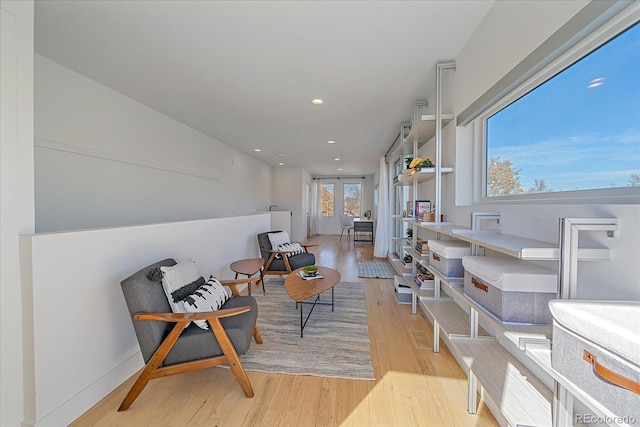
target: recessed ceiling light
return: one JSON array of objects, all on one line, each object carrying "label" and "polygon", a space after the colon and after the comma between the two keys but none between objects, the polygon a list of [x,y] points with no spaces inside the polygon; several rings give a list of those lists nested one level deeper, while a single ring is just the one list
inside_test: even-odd
[{"label": "recessed ceiling light", "polygon": [[343,170],[343,168],[339,168],[336,170],[341,171]]},{"label": "recessed ceiling light", "polygon": [[261,149],[257,148],[255,148],[254,151],[257,152],[261,152]]},{"label": "recessed ceiling light", "polygon": [[281,166],[282,166],[285,164],[282,162],[277,163]]},{"label": "recessed ceiling light", "polygon": [[335,144],[337,142],[334,140],[328,140],[327,143],[331,144]]},{"label": "recessed ceiling light", "polygon": [[324,100],[317,98],[316,99],[312,99],[311,102],[314,105],[322,105],[324,102]]},{"label": "recessed ceiling light", "polygon": [[335,161],[339,161],[341,159],[339,158],[334,158]]}]

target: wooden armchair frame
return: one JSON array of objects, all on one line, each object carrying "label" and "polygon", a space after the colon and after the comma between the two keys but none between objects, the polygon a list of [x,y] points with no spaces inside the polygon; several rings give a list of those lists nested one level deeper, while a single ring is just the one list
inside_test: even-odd
[{"label": "wooden armchair frame", "polygon": [[[293,271],[290,265],[288,257],[286,254],[296,252],[294,251],[280,251],[261,247],[260,250],[269,253],[270,255],[265,264],[263,271],[263,275],[288,275]],[[279,253],[283,260],[286,270],[270,270],[271,265],[276,258]],[[312,245],[306,244],[299,244],[304,250],[304,252],[308,253],[308,247],[318,246],[314,244]]]},{"label": "wooden armchair frame", "polygon": [[237,286],[246,283],[248,287],[254,286],[254,285],[259,283],[262,279],[262,277],[255,277],[251,278],[245,278],[226,280],[218,280],[223,286],[227,286],[231,289],[233,296],[239,296],[242,294],[238,291]]},{"label": "wooden armchair frame", "polygon": [[[248,306],[239,307],[198,313],[137,313],[132,318],[139,321],[152,320],[175,323],[175,325],[145,366],[118,409],[118,411],[126,411],[136,399],[148,383],[152,379],[213,367],[223,364],[229,364],[233,375],[248,398],[254,397],[254,393],[247,375],[232,342],[221,323],[220,319],[246,313],[252,309]],[[207,320],[211,330],[223,352],[222,355],[165,366],[161,365],[189,323],[198,320]],[[251,287],[260,277],[255,278],[221,281],[222,284],[230,287],[234,295],[239,295],[236,286],[248,282]],[[256,325],[252,336],[258,344],[262,344],[262,338]]]}]

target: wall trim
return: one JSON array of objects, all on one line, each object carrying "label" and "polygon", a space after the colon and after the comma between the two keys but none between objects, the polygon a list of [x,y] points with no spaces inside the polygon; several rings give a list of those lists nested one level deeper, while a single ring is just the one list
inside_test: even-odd
[{"label": "wall trim", "polygon": [[192,176],[219,182],[220,178],[205,172],[187,169],[178,167],[164,163],[152,161],[105,151],[92,149],[78,145],[60,142],[40,137],[35,137],[35,147],[70,153],[95,158],[121,163],[154,169]]},{"label": "wall trim", "polygon": [[[137,351],[117,366],[85,388],[44,416],[30,426],[46,426],[65,425],[69,424],[69,420],[73,420],[77,419],[79,413],[81,414],[93,406],[135,374],[144,366],[142,358],[141,352]],[[26,426],[30,425],[22,423]]]}]

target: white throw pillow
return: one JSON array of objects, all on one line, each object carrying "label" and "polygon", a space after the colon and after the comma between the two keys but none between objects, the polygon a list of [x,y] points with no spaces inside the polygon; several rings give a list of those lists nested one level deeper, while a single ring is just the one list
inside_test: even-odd
[{"label": "white throw pillow", "polygon": [[170,267],[163,266],[160,269],[163,275],[162,281],[162,285],[170,305],[173,312],[178,313],[185,313],[186,311],[182,301],[174,302],[171,293],[197,280],[200,276],[197,266],[192,260],[187,260]]},{"label": "white throw pillow", "polygon": [[288,231],[280,231],[282,232],[272,233],[268,233],[268,237],[270,241],[272,250],[276,250],[281,245],[285,244],[290,243],[290,238],[287,232]]},{"label": "white throw pillow", "polygon": [[[193,313],[219,310],[229,298],[229,294],[225,288],[215,277],[211,276],[211,278],[203,285],[198,288],[190,295],[183,300],[184,306],[186,312]],[[208,322],[204,320],[194,321],[194,323],[202,329],[209,329]]]},{"label": "white throw pillow", "polygon": [[287,257],[290,257],[297,254],[304,253],[304,250],[301,245],[297,242],[290,242],[292,243],[288,243],[280,245],[279,245],[277,250],[282,251],[294,251],[292,252],[288,252],[286,253]]}]

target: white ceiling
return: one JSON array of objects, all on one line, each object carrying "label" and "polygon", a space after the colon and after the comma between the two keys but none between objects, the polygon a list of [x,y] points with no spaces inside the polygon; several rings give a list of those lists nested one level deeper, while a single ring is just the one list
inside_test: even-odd
[{"label": "white ceiling", "polygon": [[[94,1],[56,1],[37,0],[35,4],[35,48],[36,52],[271,165],[301,166],[315,176],[373,174],[398,133],[400,123],[412,119],[414,101],[434,97],[427,93],[427,77],[438,62],[455,59],[494,1]],[[324,106],[312,106],[311,98],[324,98]],[[330,139],[338,141],[333,146],[326,142]]]}]

